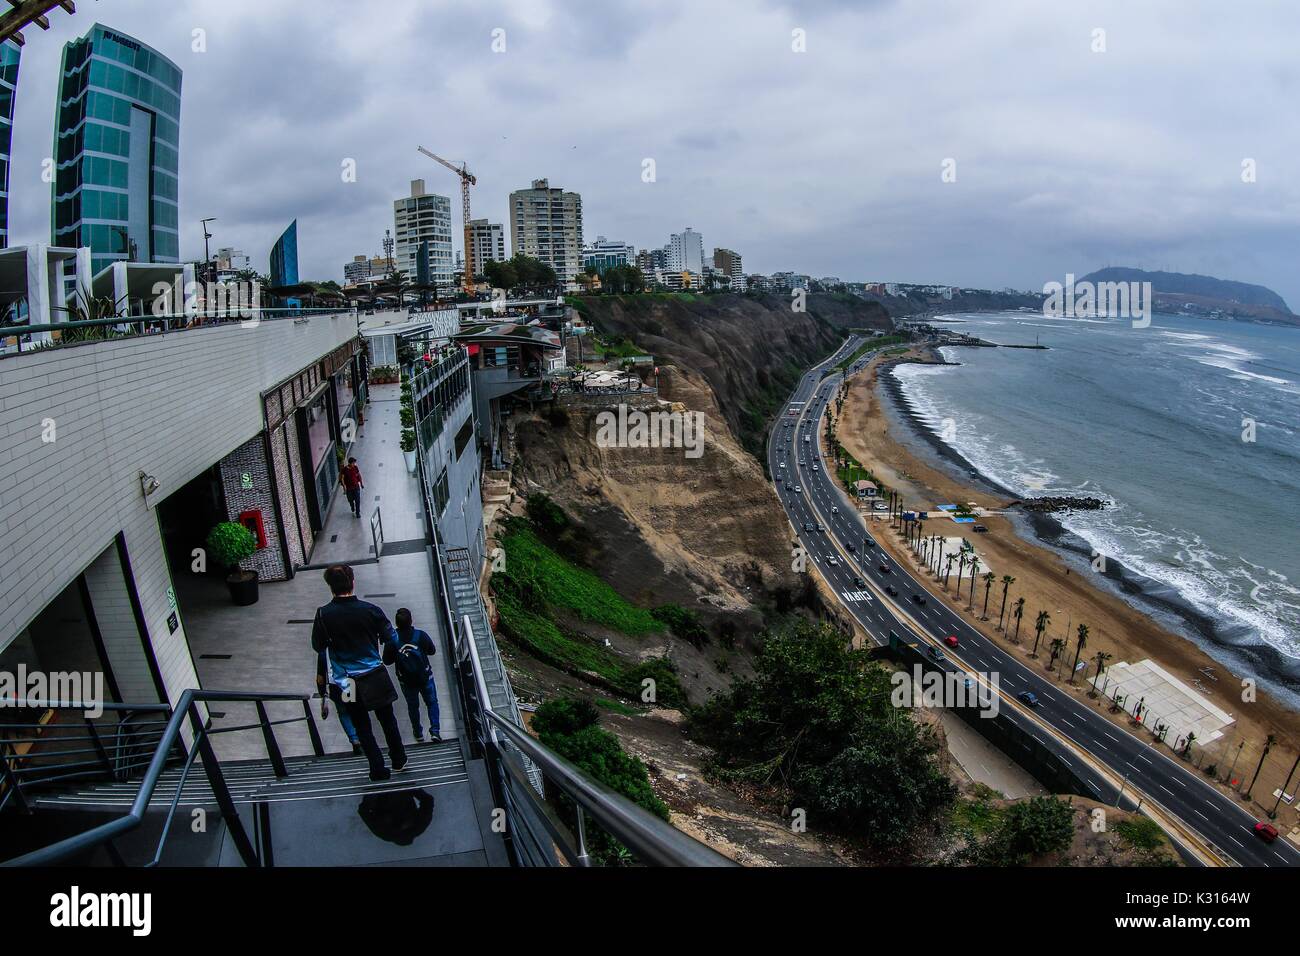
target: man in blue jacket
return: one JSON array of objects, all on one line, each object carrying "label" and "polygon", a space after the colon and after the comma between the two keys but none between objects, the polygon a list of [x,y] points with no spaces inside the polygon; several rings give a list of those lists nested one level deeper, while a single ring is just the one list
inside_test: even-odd
[{"label": "man in blue jacket", "polygon": [[[311,645],[318,655],[327,650],[332,679],[343,689],[341,703],[352,722],[368,762],[372,781],[388,780],[391,775],[375,739],[370,719],[371,711],[377,717],[384,734],[393,771],[401,771],[406,766],[407,757],[392,706],[396,696],[380,655],[380,646],[397,648],[397,636],[381,608],[355,597],[353,571],[348,565],[331,565],[323,575],[334,597],[330,602],[318,609],[312,632]],[[372,691],[370,700],[357,690],[359,682]]]},{"label": "man in blue jacket", "polygon": [[423,740],[420,713],[421,697],[428,711],[430,726],[429,741],[441,742],[439,708],[433,674],[428,658],[436,653],[436,646],[428,633],[413,626],[413,619],[409,608],[400,608],[395,615],[397,642],[385,645],[383,653],[384,664],[395,664],[399,682],[406,700],[415,740]]}]

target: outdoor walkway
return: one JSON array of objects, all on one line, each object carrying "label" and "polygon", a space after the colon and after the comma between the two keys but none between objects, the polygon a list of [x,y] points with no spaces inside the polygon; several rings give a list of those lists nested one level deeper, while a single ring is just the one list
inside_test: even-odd
[{"label": "outdoor walkway", "polygon": [[[353,452],[364,477],[363,518],[354,518],[342,493],[337,495],[311,559],[311,569],[300,570],[290,582],[261,582],[259,603],[247,608],[232,605],[224,582],[214,577],[178,576],[175,584],[201,686],[211,689],[315,693],[315,656],[309,645],[315,609],[331,599],[319,568],[335,561],[352,564],[356,577],[356,595],[381,607],[391,620],[400,606],[410,608],[416,624],[433,634],[440,652],[433,665],[442,718],[441,735],[445,740],[460,735],[454,721],[445,664],[449,650],[439,620],[437,592],[425,543],[418,478],[406,473],[399,443],[398,386],[376,386]],[[259,732],[242,732],[213,738],[221,758],[252,759],[266,756]],[[286,755],[310,755],[311,745],[304,723],[276,726],[276,737]],[[312,702],[327,753],[351,750],[333,710],[328,721],[319,721],[319,698]],[[211,713],[214,727],[253,723],[256,712],[253,704],[227,704]],[[386,544],[377,563],[370,537],[369,517],[376,507],[381,509]],[[300,716],[301,704],[267,704],[272,719]],[[412,740],[404,699],[394,705],[406,741]]]},{"label": "outdoor walkway", "polygon": [[353,563],[374,556],[371,526],[377,512],[382,524],[385,553],[422,549],[425,534],[418,477],[407,473],[400,445],[400,388],[396,384],[372,386],[364,423],[348,456],[356,458],[363,478],[360,519],[352,516],[345,496],[341,492],[335,495],[325,526],[310,556],[309,565],[322,567],[335,562]]}]

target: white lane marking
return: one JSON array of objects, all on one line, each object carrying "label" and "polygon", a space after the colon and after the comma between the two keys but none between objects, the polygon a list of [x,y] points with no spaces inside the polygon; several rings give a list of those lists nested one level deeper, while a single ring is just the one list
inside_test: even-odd
[{"label": "white lane marking", "polygon": [[1100,795],[1102,793],[1101,789],[1091,780],[1087,780],[1086,783]]}]

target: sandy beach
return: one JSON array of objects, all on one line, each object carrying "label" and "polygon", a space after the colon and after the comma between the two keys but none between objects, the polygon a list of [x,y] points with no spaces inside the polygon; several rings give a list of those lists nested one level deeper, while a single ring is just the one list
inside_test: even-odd
[{"label": "sandy beach", "polygon": [[[929,532],[969,538],[997,575],[988,603],[988,621],[982,621],[984,582],[977,582],[973,611],[967,611],[971,578],[964,577],[961,601],[955,596],[955,568],[947,586],[948,600],[976,627],[1030,664],[1042,668],[1048,663],[1052,638],[1067,638],[1067,649],[1055,672],[1061,691],[1072,690],[1067,681],[1075,655],[1074,631],[1081,622],[1091,630],[1079,661],[1088,661],[1087,677],[1093,676],[1098,651],[1112,655],[1106,665],[1150,659],[1237,718],[1222,738],[1206,749],[1194,744],[1191,765],[1215,770],[1214,782],[1229,793],[1229,771],[1243,792],[1251,781],[1269,733],[1277,738],[1252,790],[1252,811],[1263,818],[1296,759],[1296,742],[1300,740],[1300,715],[1259,689],[1253,702],[1243,701],[1242,674],[1235,673],[1107,587],[1088,581],[1095,574],[1085,560],[1066,557],[1036,539],[1034,526],[1050,534],[1052,519],[991,515],[980,522],[989,528],[989,534],[973,534],[969,525],[930,521]],[[882,393],[888,373],[878,357],[851,381],[836,435],[848,451],[909,504],[926,509],[941,503],[973,503],[997,511],[1009,502],[980,477],[971,478],[962,458],[933,454],[915,428]],[[1088,699],[1084,672],[1078,673],[1073,688],[1076,698],[1110,717],[1115,724],[1151,744],[1153,736],[1123,713],[1109,714],[1109,701]],[[899,558],[918,565],[898,535],[883,533],[886,521],[872,522],[874,535]],[[1047,610],[1053,618],[1033,660],[1030,656],[1035,642],[1034,622],[1039,610]],[[1300,825],[1298,810],[1282,803],[1276,823],[1284,833]],[[1011,608],[1020,596],[1026,599],[1017,644],[1013,644]],[[1016,579],[1009,589],[1004,633],[997,629],[1005,573]],[[934,354],[915,350],[900,358],[904,361],[942,361]],[[1293,777],[1288,790],[1294,794],[1298,785]]]}]

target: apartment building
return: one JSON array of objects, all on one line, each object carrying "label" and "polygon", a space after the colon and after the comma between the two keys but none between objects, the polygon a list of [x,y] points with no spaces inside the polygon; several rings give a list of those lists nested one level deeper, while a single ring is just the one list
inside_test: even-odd
[{"label": "apartment building", "polygon": [[419,285],[436,286],[438,290],[451,290],[454,284],[453,267],[451,203],[449,197],[427,192],[423,179],[411,181],[410,195],[394,201],[394,234],[396,242],[395,263],[397,271],[405,272],[408,282]]},{"label": "apartment building", "polygon": [[567,287],[576,287],[575,278],[583,269],[583,232],[581,195],[550,186],[547,178],[532,181],[531,188],[512,192],[509,199],[512,250],[538,259],[553,268],[558,280]]}]

